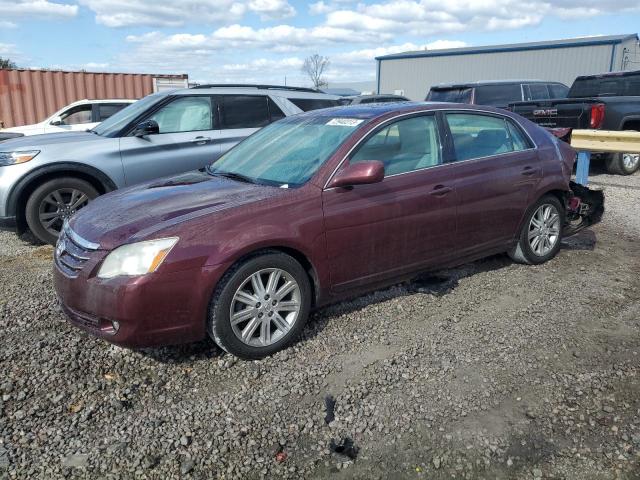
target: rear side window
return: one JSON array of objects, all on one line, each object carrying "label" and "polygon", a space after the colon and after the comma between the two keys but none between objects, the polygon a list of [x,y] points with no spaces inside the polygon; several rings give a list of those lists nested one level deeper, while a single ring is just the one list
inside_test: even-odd
[{"label": "rear side window", "polygon": [[451,89],[431,89],[426,98],[427,101],[452,103],[461,103],[470,104],[472,101],[472,88],[453,88]]},{"label": "rear side window", "polygon": [[486,157],[524,150],[530,147],[529,142],[521,131],[509,120],[499,117],[475,114],[461,114],[453,113],[445,115],[452,135],[457,161]]},{"label": "rear side window", "polygon": [[321,99],[297,98],[288,98],[289,102],[290,101],[304,112],[314,110],[335,107],[341,104],[339,100]]},{"label": "rear side window", "polygon": [[264,96],[234,95],[224,95],[222,99],[220,108],[221,128],[226,129],[262,128],[270,123],[270,118],[268,97]]},{"label": "rear side window", "polygon": [[128,105],[129,104],[98,104],[98,121],[101,122],[107,119]]},{"label": "rear side window", "polygon": [[498,107],[505,107],[512,102],[522,101],[522,93],[520,84],[498,84],[494,85],[483,85],[476,87],[475,103],[481,105],[486,105]]},{"label": "rear side window", "polygon": [[529,84],[525,86],[526,100],[546,100],[550,98],[549,92],[548,88],[546,84]]},{"label": "rear side window", "polygon": [[550,84],[549,86],[551,97],[552,98],[557,99],[566,98],[570,89],[566,86],[561,84]]}]

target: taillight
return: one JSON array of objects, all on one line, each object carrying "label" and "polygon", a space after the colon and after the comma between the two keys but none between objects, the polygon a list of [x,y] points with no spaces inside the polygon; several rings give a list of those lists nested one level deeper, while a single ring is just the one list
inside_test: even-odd
[{"label": "taillight", "polygon": [[595,104],[591,106],[590,127],[592,129],[597,129],[601,128],[604,121],[605,111],[605,104]]}]

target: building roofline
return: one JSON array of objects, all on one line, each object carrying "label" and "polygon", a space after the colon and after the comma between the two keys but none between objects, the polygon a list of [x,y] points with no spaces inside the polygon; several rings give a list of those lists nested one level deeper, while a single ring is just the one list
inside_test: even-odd
[{"label": "building roofline", "polygon": [[374,58],[379,61],[414,58],[467,55],[475,54],[494,53],[515,52],[535,50],[542,50],[564,48],[593,46],[602,45],[616,45],[632,39],[639,40],[638,34],[630,34],[626,35],[621,35],[597,37],[585,37],[561,40],[488,46],[468,47],[436,50],[414,51],[381,56]]}]

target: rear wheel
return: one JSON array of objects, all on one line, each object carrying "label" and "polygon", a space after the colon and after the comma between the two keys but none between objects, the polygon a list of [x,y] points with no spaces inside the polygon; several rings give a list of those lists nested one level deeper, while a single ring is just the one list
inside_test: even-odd
[{"label": "rear wheel", "polygon": [[250,258],[234,267],[223,277],[211,301],[208,323],[209,334],[219,346],[229,353],[244,359],[259,359],[270,355],[290,345],[300,334],[308,318],[311,304],[311,286],[306,272],[296,260],[285,254],[277,252],[268,252]]},{"label": "rear wheel", "polygon": [[559,252],[562,235],[562,227],[564,223],[564,210],[559,200],[555,196],[547,195],[536,202],[528,211],[515,248],[509,254],[512,259],[520,263],[531,264],[541,264],[553,258]]},{"label": "rear wheel", "polygon": [[606,160],[606,166],[609,173],[623,175],[630,175],[636,172],[640,167],[640,154],[628,153],[615,153],[609,155]]},{"label": "rear wheel", "polygon": [[27,201],[25,211],[26,220],[30,230],[39,240],[45,243],[55,244],[63,224],[65,220],[69,218],[78,210],[82,208],[99,195],[98,191],[89,183],[81,179],[70,177],[64,177],[51,180],[42,184],[32,192]]}]

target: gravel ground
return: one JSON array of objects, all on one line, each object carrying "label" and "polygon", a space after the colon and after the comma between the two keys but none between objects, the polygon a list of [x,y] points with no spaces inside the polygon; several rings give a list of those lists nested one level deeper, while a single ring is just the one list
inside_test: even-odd
[{"label": "gravel ground", "polygon": [[160,350],[130,351],[110,346],[69,326],[56,305],[51,283],[51,248],[31,245],[6,232],[0,233],[0,479],[109,478],[336,478],[340,479],[427,478],[548,478],[579,479],[640,478],[640,214],[640,174],[625,179],[596,172],[593,180],[607,189],[607,210],[603,223],[567,241],[557,259],[538,267],[516,265],[501,255],[333,306],[315,313],[299,344],[264,361],[244,362],[223,354],[209,342]]}]

